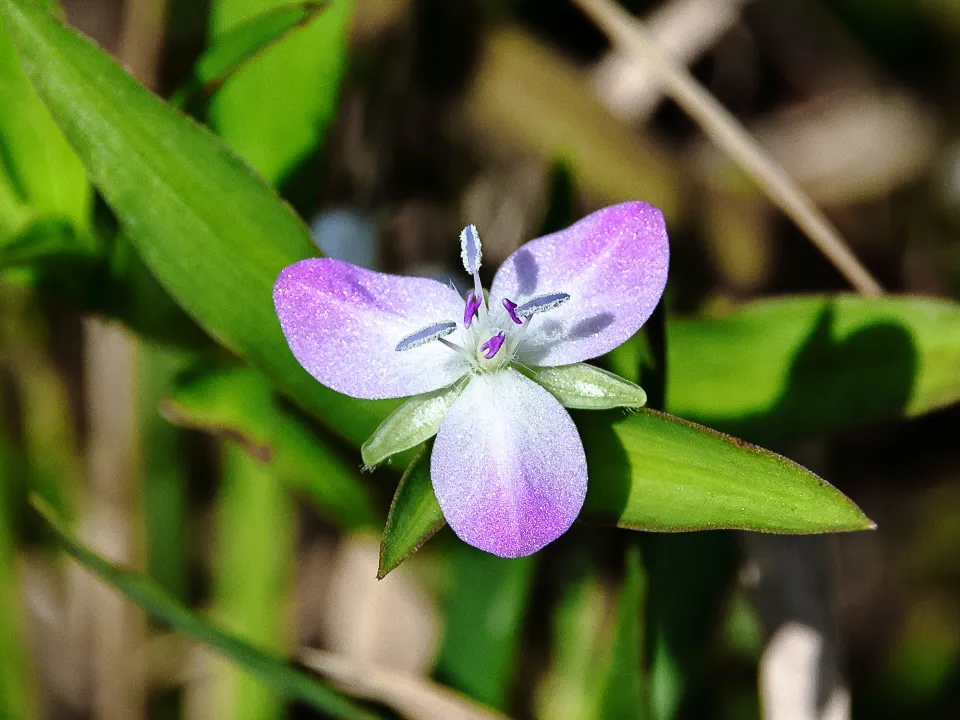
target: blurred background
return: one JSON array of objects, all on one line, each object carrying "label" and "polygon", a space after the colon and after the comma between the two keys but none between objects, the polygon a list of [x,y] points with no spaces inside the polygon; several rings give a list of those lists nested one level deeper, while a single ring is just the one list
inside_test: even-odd
[{"label": "blurred background", "polygon": [[[445,529],[385,580],[377,581],[378,539],[398,476],[389,470],[363,476],[357,501],[330,510],[321,484],[334,473],[357,477],[360,457],[311,425],[326,449],[281,472],[264,463],[254,428],[195,420],[211,381],[190,375],[203,334],[166,296],[121,237],[109,242],[109,257],[45,264],[41,273],[15,262],[0,266],[0,391],[4,516],[0,529],[0,715],[5,718],[316,718],[323,714],[285,702],[236,667],[166,629],[56,553],[25,500],[29,490],[44,493],[90,546],[115,561],[146,572],[166,591],[256,644],[300,659],[389,718],[511,717],[547,720],[635,717],[608,689],[642,687],[655,718],[960,718],[960,415],[956,408],[785,437],[761,427],[722,427],[794,458],[838,486],[879,525],[878,532],[809,539],[714,532],[658,538],[580,525],[538,556],[508,563],[463,546]],[[671,235],[672,267],[666,302],[671,317],[722,316],[759,297],[849,290],[841,275],[627,55],[615,48],[576,5],[560,0],[355,0],[312,9],[242,66],[209,78],[198,63],[221,38],[287,0],[61,0],[68,23],[96,40],[146,85],[214,129],[298,210],[324,253],[367,267],[461,281],[456,233],[469,222],[481,229],[489,271],[522,243],[605,205],[638,198],[663,208]],[[836,224],[855,253],[890,292],[957,298],[960,286],[960,2],[953,0],[635,0],[620,3],[746,127]],[[644,618],[670,607],[674,618],[669,656],[644,628]],[[116,237],[116,223],[100,198],[87,194],[90,233]],[[0,93],[16,86],[17,62],[4,37],[0,51]],[[617,664],[633,652],[643,656],[640,679]],[[245,386],[224,396],[227,407],[258,391]]]}]

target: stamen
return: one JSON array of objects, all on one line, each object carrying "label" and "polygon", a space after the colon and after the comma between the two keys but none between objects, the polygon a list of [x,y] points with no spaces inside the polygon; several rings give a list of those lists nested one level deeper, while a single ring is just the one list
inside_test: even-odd
[{"label": "stamen", "polygon": [[512,321],[517,324],[522,324],[523,320],[519,318],[515,311],[518,305],[505,297],[502,302],[503,306],[507,311]]},{"label": "stamen", "polygon": [[504,343],[505,339],[505,332],[502,331],[493,336],[487,341],[480,346],[480,351],[486,351],[484,358],[488,360],[492,359],[499,351]]},{"label": "stamen", "polygon": [[452,350],[458,353],[473,365],[476,365],[476,359],[467,349],[455,343],[449,341],[443,337],[438,337],[437,341]]},{"label": "stamen", "polygon": [[467,272],[473,275],[477,274],[481,265],[482,251],[479,235],[475,226],[471,224],[464,228],[460,234],[461,248],[461,257],[465,268]]},{"label": "stamen", "polygon": [[486,322],[486,307],[479,275],[482,257],[482,245],[476,227],[471,224],[464,228],[460,234],[462,262],[467,272],[473,276],[474,284],[474,292],[480,303],[478,309],[481,322]]},{"label": "stamen", "polygon": [[403,338],[397,345],[395,350],[399,352],[413,349],[424,345],[435,340],[441,339],[455,331],[457,326],[455,322],[441,322],[422,329]]},{"label": "stamen", "polygon": [[552,293],[536,297],[518,307],[514,313],[520,318],[526,318],[536,314],[551,310],[561,305],[570,299],[570,295],[566,293]]},{"label": "stamen", "polygon": [[470,291],[467,296],[464,313],[464,324],[466,328],[470,327],[473,319],[477,314],[478,310],[482,304],[482,300],[478,297],[476,292]]}]

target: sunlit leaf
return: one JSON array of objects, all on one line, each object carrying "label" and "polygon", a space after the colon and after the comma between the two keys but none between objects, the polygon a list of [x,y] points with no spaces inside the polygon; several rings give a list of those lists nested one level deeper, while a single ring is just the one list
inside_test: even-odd
[{"label": "sunlit leaf", "polygon": [[328,2],[306,1],[291,3],[269,9],[217,37],[198,59],[194,66],[194,75],[190,82],[170,99],[173,104],[182,106],[198,94],[211,94],[247,63],[294,31],[304,27],[327,7]]},{"label": "sunlit leaf", "polygon": [[35,496],[32,501],[65,551],[88,570],[113,587],[156,619],[208,646],[256,675],[263,682],[285,697],[303,701],[334,717],[350,720],[372,720],[376,717],[358,709],[316,680],[293,666],[285,659],[262,651],[220,628],[173,599],[145,576],[113,565],[74,539],[43,500]]},{"label": "sunlit leaf", "polygon": [[[5,173],[22,201],[41,214],[73,223],[77,230],[88,227],[92,192],[83,166],[31,86],[21,66],[8,31],[0,24],[0,143],[3,147],[3,162]],[[48,6],[55,6],[54,2],[42,2]]]},{"label": "sunlit leaf", "polygon": [[813,296],[755,302],[727,318],[684,320],[668,323],[668,377],[667,408],[673,413],[757,442],[782,443],[815,434],[875,421],[918,415],[960,401],[960,304],[947,300],[911,297],[864,298],[851,296]]},{"label": "sunlit leaf", "polygon": [[[322,14],[307,27],[268,48],[234,74],[212,100],[209,116],[218,133],[265,177],[275,183],[281,181],[318,146],[334,113],[341,77],[345,68],[349,26],[354,0],[332,0]],[[289,0],[214,0],[211,4],[211,26],[215,43],[244,24],[272,9],[289,4]]]},{"label": "sunlit leaf", "polygon": [[737,439],[657,411],[643,409],[610,422],[612,413],[577,413],[577,421],[587,454],[589,479],[588,492],[582,518],[633,529],[671,531],[725,528],[785,533],[815,533],[861,530],[874,527],[855,504],[831,485],[790,460]]},{"label": "sunlit leaf", "polygon": [[269,187],[207,130],[177,113],[143,88],[91,42],[74,33],[29,0],[0,0],[0,11],[30,79],[64,131],[148,267],[175,300],[215,338],[266,371],[287,393],[358,447],[397,403],[356,401],[322,387],[303,370],[290,353],[273,310],[272,286],[281,268],[316,253],[305,226]]},{"label": "sunlit leaf", "polygon": [[[872,529],[873,523],[841,492],[806,469],[774,453],[670,415],[645,409],[630,414],[583,412],[574,414],[586,449],[589,476],[588,493],[580,520],[638,530],[679,531],[725,528],[783,533],[818,533]],[[429,482],[427,461],[404,490],[402,504],[395,499],[388,533],[384,534],[381,571],[392,569],[436,531],[442,516]]]}]

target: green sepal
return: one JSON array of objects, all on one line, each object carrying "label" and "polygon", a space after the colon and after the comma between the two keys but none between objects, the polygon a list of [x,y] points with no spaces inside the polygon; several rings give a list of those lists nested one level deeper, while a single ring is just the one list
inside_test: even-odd
[{"label": "green sepal", "polygon": [[647,399],[646,394],[641,387],[601,368],[584,363],[564,366],[533,368],[527,373],[529,377],[547,390],[565,407],[573,409],[602,410],[620,407],[636,408],[644,405]]},{"label": "green sepal", "polygon": [[438,431],[448,410],[466,386],[468,380],[462,380],[450,386],[428,393],[412,397],[388,416],[361,447],[361,454],[365,466],[372,468],[395,454],[417,446],[434,436]]}]

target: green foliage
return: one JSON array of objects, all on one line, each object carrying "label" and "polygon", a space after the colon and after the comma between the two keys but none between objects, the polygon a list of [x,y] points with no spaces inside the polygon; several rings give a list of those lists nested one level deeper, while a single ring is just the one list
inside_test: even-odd
[{"label": "green foliage", "polygon": [[366,466],[374,467],[393,455],[411,449],[432,438],[438,431],[448,410],[460,395],[466,383],[459,382],[446,388],[413,397],[406,401],[387,418],[361,447],[361,455]]},{"label": "green foliage", "polygon": [[92,194],[82,162],[69,146],[47,109],[37,96],[22,68],[15,47],[7,30],[0,26],[0,136],[3,148],[3,170],[0,185],[5,180],[17,199],[27,207],[34,219],[44,218],[69,222],[78,231],[88,229]]},{"label": "green foliage", "polygon": [[574,409],[605,410],[620,407],[636,408],[641,407],[646,403],[647,397],[643,389],[615,374],[585,363],[580,363],[561,367],[537,368],[529,374],[532,378],[557,398],[564,407]]},{"label": "green foliage", "polygon": [[139,474],[141,479],[148,574],[162,588],[181,602],[188,598],[188,578],[187,557],[189,518],[189,452],[191,448],[187,432],[163,419],[159,412],[159,405],[169,385],[190,359],[189,353],[141,342],[138,353],[139,379],[138,416],[141,445]]},{"label": "green foliage", "polygon": [[[397,453],[393,466],[405,466],[383,531],[378,576],[384,578],[445,525],[430,482],[429,441],[460,388],[448,389],[406,403],[351,400],[314,382],[292,357],[273,311],[272,286],[282,267],[318,253],[302,220],[279,198],[319,149],[336,109],[354,6],[353,1],[211,0],[211,44],[200,56],[189,83],[168,105],[144,89],[94,44],[66,27],[38,0],[0,0],[0,320],[4,325],[0,393],[11,375],[27,467],[23,477],[46,497],[37,505],[63,549],[158,620],[214,648],[228,659],[219,676],[231,687],[216,711],[226,717],[281,717],[289,700],[303,700],[332,717],[371,718],[284,658],[293,640],[286,615],[296,537],[291,493],[307,497],[321,516],[346,531],[381,525],[377,479],[361,478],[356,448],[370,467]],[[574,413],[587,455],[590,479],[582,523],[665,533],[630,537],[623,587],[607,581],[592,539],[581,558],[557,544],[539,557],[503,561],[456,542],[436,565],[449,571],[445,602],[446,632],[437,670],[440,679],[495,707],[506,708],[528,664],[521,655],[540,557],[563,562],[567,586],[552,612],[554,689],[576,705],[561,720],[700,717],[706,659],[737,559],[732,532],[664,534],[716,528],[785,533],[841,532],[873,528],[872,522],[836,488],[791,461],[730,435],[778,448],[821,434],[942,409],[960,398],[960,306],[955,302],[907,297],[867,298],[823,295],[752,302],[727,317],[671,319],[662,304],[643,334],[605,358],[616,375],[589,365],[530,371],[569,408],[641,406],[647,395],[632,383],[656,367],[647,389],[657,410]],[[98,312],[122,321],[139,336],[138,445],[149,579],[112,565],[73,539],[46,503],[68,508],[82,477],[66,383],[49,354],[44,302],[52,298],[81,313]],[[178,425],[221,436],[224,453],[212,602],[215,625],[182,604],[189,595],[187,538],[190,504],[184,430],[159,417],[157,406]],[[0,713],[2,717],[36,717],[32,679],[20,626],[15,523],[0,524]],[[938,650],[913,680],[916,694],[934,699],[956,671],[956,654]],[[553,231],[574,219],[573,177],[559,167],[546,224]],[[171,107],[203,97],[218,136]],[[0,519],[11,520],[12,476],[6,457],[0,456]],[[120,223],[92,215],[93,182]],[[36,317],[16,318],[19,291]],[[287,404],[281,393],[321,421],[322,429]],[[628,534],[616,534],[616,559]]]},{"label": "green foliage", "polygon": [[327,7],[327,3],[306,1],[269,9],[217,37],[197,60],[194,66],[194,74],[190,81],[171,98],[171,104],[183,106],[201,94],[209,95],[215,92],[237,71],[276,43],[282,41],[292,32],[306,26]]},{"label": "green foliage", "polygon": [[22,593],[17,565],[16,535],[14,522],[16,501],[14,490],[15,465],[4,443],[0,450],[0,717],[27,720],[38,717],[33,674],[24,633],[24,609],[21,603]]},{"label": "green foliage", "polygon": [[516,667],[522,642],[523,622],[533,584],[537,556],[512,559],[504,559],[485,553],[460,542],[453,548],[451,554],[452,571],[451,588],[446,605],[447,627],[437,671],[442,680],[480,702],[499,709],[504,709],[516,679]]},{"label": "green foliage", "polygon": [[430,476],[429,445],[424,445],[407,467],[395,492],[381,541],[378,575],[381,579],[417,550],[431,537],[446,524],[432,489]]},{"label": "green foliage", "polygon": [[946,300],[907,297],[865,298],[850,296],[813,296],[754,302],[727,318],[682,320],[668,324],[668,370],[667,407],[671,412],[756,442],[781,443],[865,423],[917,415],[958,402],[960,393],[960,304]]},{"label": "green foliage", "polygon": [[[286,489],[271,476],[269,468],[262,466],[238,447],[227,444],[224,453],[223,481],[217,508],[217,535],[214,542],[216,565],[214,581],[212,617],[226,629],[258,647],[280,654],[289,653],[293,630],[286,610],[292,593],[296,528],[294,508]],[[230,665],[218,668],[219,691],[214,716],[235,720],[278,720],[284,717],[283,697],[255,675]]]},{"label": "green foliage", "polygon": [[641,565],[639,549],[633,546],[627,553],[625,578],[612,627],[611,649],[598,685],[599,695],[599,705],[596,717],[605,720],[623,720],[647,718],[645,689],[642,685],[643,680],[642,641],[642,606],[646,590],[646,578]]},{"label": "green foliage", "polygon": [[737,559],[736,540],[731,532],[710,532],[650,536],[644,540],[643,548],[650,586],[646,610],[646,641],[651,717],[657,720],[667,720],[680,717],[701,717],[708,709],[702,706],[707,654],[711,647],[718,618],[729,587],[733,583]]},{"label": "green foliage", "polygon": [[283,481],[290,489],[308,496],[320,514],[347,529],[378,525],[380,518],[369,489],[360,479],[357,467],[347,462],[298,419],[278,406],[268,381],[258,372],[249,368],[221,368],[201,363],[178,377],[172,395],[163,402],[163,410],[168,418],[179,424],[220,434],[237,442],[253,457],[270,468],[272,482]]},{"label": "green foliage", "polygon": [[[628,415],[615,413],[577,413],[576,418],[588,459],[589,486],[581,520],[639,530],[677,531],[697,529],[724,528],[787,533],[809,533],[863,530],[874,526],[847,497],[811,472],[774,453],[664,413],[644,409]],[[399,488],[382,541],[381,576],[389,571],[435,533],[443,517],[429,486],[427,461],[416,464]]]},{"label": "green foliage", "polygon": [[[347,37],[353,5],[352,0],[331,0],[318,19],[299,32],[291,35],[261,53],[233,76],[215,96],[210,106],[210,118],[213,126],[223,138],[266,178],[274,183],[282,182],[319,145],[324,130],[333,117],[340,82],[346,63]],[[212,0],[212,27],[215,45],[230,35],[234,43],[241,28],[267,12],[290,5],[289,0]],[[251,32],[248,42],[256,42]]]},{"label": "green foliage", "polygon": [[285,343],[272,304],[272,286],[282,267],[316,253],[305,226],[262,180],[205,129],[175,112],[137,83],[101,51],[28,0],[3,0],[0,9],[29,77],[63,129],[148,267],[173,298],[219,341],[266,371],[286,392],[357,446],[372,432],[395,403],[358,402],[320,386],[295,361]]},{"label": "green foliage", "polygon": [[643,409],[625,417],[617,418],[577,415],[577,420],[587,453],[589,481],[584,518],[633,529],[668,531],[720,528],[789,533],[818,533],[869,529],[874,526],[850,500],[816,475],[787,459],[737,439],[657,411]]}]

